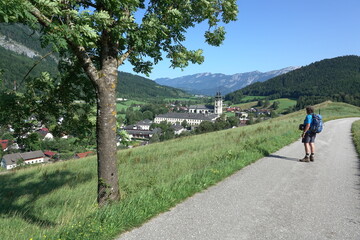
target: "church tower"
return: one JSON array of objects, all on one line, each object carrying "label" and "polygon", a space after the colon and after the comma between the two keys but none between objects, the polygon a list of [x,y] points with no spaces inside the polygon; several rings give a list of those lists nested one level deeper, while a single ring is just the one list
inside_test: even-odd
[{"label": "church tower", "polygon": [[223,102],[222,97],[220,92],[217,92],[215,98],[214,113],[218,115],[219,116],[223,113],[222,110],[223,106]]}]

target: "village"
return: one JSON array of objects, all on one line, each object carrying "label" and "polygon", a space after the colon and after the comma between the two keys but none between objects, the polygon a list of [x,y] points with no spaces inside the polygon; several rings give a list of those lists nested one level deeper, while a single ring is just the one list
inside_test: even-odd
[{"label": "village", "polygon": [[[168,140],[173,138],[229,128],[239,127],[265,120],[271,117],[271,112],[269,108],[258,108],[252,107],[248,109],[242,109],[239,107],[224,107],[223,100],[220,92],[216,92],[214,104],[203,105],[194,105],[177,107],[175,104],[167,104],[169,111],[166,113],[156,115],[152,120],[146,119],[127,125],[123,124],[119,129],[119,133],[117,139],[117,145],[119,149],[136,147],[156,142]],[[2,169],[10,170],[19,167],[24,167],[34,164],[43,164],[72,159],[77,159],[87,157],[95,154],[95,148],[91,149],[85,149],[81,152],[63,153],[50,150],[42,150],[26,151],[26,146],[19,146],[14,138],[5,139],[3,134],[3,139],[0,139],[2,153],[1,162]],[[37,135],[41,140],[50,144],[56,141],[69,141],[72,136],[65,135],[60,139],[56,140],[51,132],[44,126],[38,126],[26,135]],[[211,127],[216,125],[217,123],[221,127]],[[10,134],[12,130],[10,126],[9,130]],[[5,133],[5,137],[10,135]]]}]

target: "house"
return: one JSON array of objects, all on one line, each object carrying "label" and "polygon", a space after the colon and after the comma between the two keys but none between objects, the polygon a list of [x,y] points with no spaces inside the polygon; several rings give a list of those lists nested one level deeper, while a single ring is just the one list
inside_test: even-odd
[{"label": "house", "polygon": [[86,151],[88,152],[79,153],[75,155],[76,156],[74,157],[79,159],[80,158],[84,158],[93,154],[95,152],[90,151]]},{"label": "house", "polygon": [[214,113],[214,106],[200,105],[190,105],[188,109],[189,113],[205,114]]},{"label": "house", "polygon": [[23,162],[23,164],[30,164],[43,163],[48,161],[48,159],[43,152],[39,150],[40,151],[34,151],[30,152],[20,153],[7,154],[2,157],[1,162],[1,167],[6,168],[7,170],[15,168],[19,163],[19,161]]},{"label": "house", "polygon": [[150,127],[153,122],[151,120],[147,119],[140,121],[137,123],[135,124],[142,130],[150,130]]},{"label": "house", "polygon": [[142,139],[146,140],[151,138],[154,134],[158,133],[159,134],[161,133],[161,129],[160,128],[156,128],[152,130],[130,129],[125,129],[125,130],[128,134],[131,139]]},{"label": "house", "polygon": [[233,112],[240,111],[240,107],[227,107],[226,110],[228,112]]},{"label": "house", "polygon": [[0,144],[3,151],[6,151],[10,149],[20,149],[19,145],[15,142],[12,142],[12,145],[11,142],[8,140],[0,140]]},{"label": "house", "polygon": [[183,132],[187,130],[180,124],[175,124],[170,127],[173,129],[174,129],[174,134],[177,135],[181,134]]},{"label": "house", "polygon": [[6,151],[9,143],[9,140],[0,140],[0,144],[2,148],[3,151]]},{"label": "house", "polygon": [[45,156],[51,159],[58,153],[50,151],[45,151],[44,154]]},{"label": "house", "polygon": [[54,139],[53,135],[50,133],[48,128],[41,128],[35,131],[40,134],[43,138],[45,141],[46,139],[49,140]]},{"label": "house", "polygon": [[140,121],[132,125],[125,126],[124,129],[125,130],[144,130],[149,131],[150,129],[150,127],[153,122],[150,120],[147,119]]}]

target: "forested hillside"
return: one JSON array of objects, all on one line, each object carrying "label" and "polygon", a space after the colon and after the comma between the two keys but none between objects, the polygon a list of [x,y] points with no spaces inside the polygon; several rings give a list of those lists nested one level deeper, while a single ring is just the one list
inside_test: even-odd
[{"label": "forested hillside", "polygon": [[[58,69],[55,55],[48,56],[40,61],[41,57],[51,52],[51,48],[41,49],[40,36],[37,32],[33,31],[22,25],[18,24],[12,25],[4,24],[0,24],[0,68],[3,72],[2,79],[2,88],[14,89],[15,83],[20,91],[25,77],[29,71],[28,77],[38,77],[40,73],[45,71],[50,72],[53,77],[58,76]],[[143,100],[157,98],[171,98],[188,97],[190,95],[183,91],[175,88],[162,86],[149,79],[135,75],[119,71],[118,96],[123,98],[138,99]],[[11,46],[11,50],[5,49],[3,45]],[[25,46],[25,52],[21,53],[21,46]],[[34,55],[34,57],[28,57],[28,55]]]},{"label": "forested hillside", "polygon": [[298,106],[301,107],[308,104],[312,104],[328,100],[341,101],[360,106],[360,56],[344,56],[331,59],[327,59],[316,62],[288,73],[271,79],[265,82],[252,84],[242,89],[226,95],[226,100],[235,101],[239,99],[244,95],[267,96],[272,99],[279,98],[291,98],[298,99]]},{"label": "forested hillside", "polygon": [[47,71],[53,75],[57,75],[57,64],[54,59],[50,58],[44,59],[41,62],[39,57],[30,58],[25,56],[6,49],[0,46],[0,70],[3,70],[3,87],[8,88],[14,88],[15,83],[19,89],[21,86],[25,76],[29,73],[28,77],[34,77],[39,76],[41,72]]},{"label": "forested hillside", "polygon": [[117,87],[119,97],[134,99],[138,99],[161,98],[173,98],[186,97],[190,97],[189,94],[182,90],[157,84],[156,82],[149,79],[128,73],[123,72],[119,72],[119,81]]}]

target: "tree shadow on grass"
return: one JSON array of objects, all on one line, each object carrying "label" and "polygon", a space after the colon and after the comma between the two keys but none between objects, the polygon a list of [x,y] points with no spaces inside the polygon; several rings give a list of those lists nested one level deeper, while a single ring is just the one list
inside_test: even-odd
[{"label": "tree shadow on grass", "polygon": [[52,172],[48,173],[46,170],[40,175],[32,173],[18,175],[13,173],[0,175],[0,216],[13,216],[15,215],[22,218],[29,223],[44,227],[51,227],[56,225],[55,223],[49,220],[43,219],[34,211],[35,203],[37,200],[55,190],[67,185],[72,188],[79,184],[90,181],[92,177],[91,174],[82,174],[79,178],[79,174],[65,170]]},{"label": "tree shadow on grass", "polygon": [[300,160],[298,158],[294,158],[283,156],[273,154],[269,154],[271,155],[268,155],[268,157],[282,159],[292,161],[296,161]]}]

